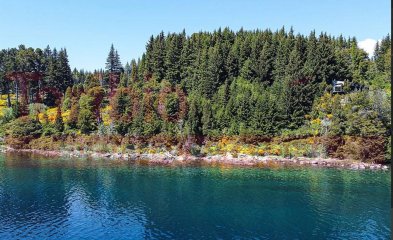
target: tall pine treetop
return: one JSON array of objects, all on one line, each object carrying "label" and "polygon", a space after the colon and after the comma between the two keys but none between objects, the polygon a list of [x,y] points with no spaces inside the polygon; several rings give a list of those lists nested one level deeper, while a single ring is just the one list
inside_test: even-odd
[{"label": "tall pine treetop", "polygon": [[112,73],[113,72],[119,73],[121,72],[123,68],[121,63],[119,54],[118,54],[117,50],[115,50],[114,46],[112,43],[107,59],[106,64],[106,68],[108,71]]}]

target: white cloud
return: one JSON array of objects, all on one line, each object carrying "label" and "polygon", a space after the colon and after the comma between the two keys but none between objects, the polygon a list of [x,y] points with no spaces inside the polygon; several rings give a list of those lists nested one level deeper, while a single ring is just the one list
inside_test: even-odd
[{"label": "white cloud", "polygon": [[[361,48],[367,52],[370,58],[373,56],[375,48],[375,46],[377,42],[377,40],[368,38],[364,40],[358,42],[358,47]],[[378,41],[380,41],[379,39]]]}]

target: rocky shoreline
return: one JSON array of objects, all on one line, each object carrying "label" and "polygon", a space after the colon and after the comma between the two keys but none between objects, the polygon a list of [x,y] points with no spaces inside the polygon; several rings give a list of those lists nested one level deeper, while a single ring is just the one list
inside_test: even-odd
[{"label": "rocky shoreline", "polygon": [[359,170],[371,169],[372,170],[388,170],[391,166],[373,163],[367,163],[350,160],[344,160],[333,158],[317,158],[297,157],[287,158],[279,156],[254,156],[243,154],[238,154],[237,158],[228,153],[225,155],[201,156],[183,155],[173,155],[168,152],[162,153],[103,153],[88,151],[60,151],[48,150],[26,149],[16,149],[4,146],[0,150],[0,152],[7,153],[29,153],[49,157],[91,158],[96,159],[103,159],[124,160],[137,162],[141,162],[149,164],[166,165],[184,165],[196,163],[203,165],[228,165],[239,166],[262,167],[273,168],[283,166],[305,166],[316,167],[337,168]]}]

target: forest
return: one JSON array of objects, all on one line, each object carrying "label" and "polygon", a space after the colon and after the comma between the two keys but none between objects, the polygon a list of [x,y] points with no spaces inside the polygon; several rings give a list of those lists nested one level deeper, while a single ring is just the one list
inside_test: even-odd
[{"label": "forest", "polygon": [[[200,32],[187,35],[184,31],[180,33],[161,33],[148,39],[145,54],[122,65],[118,51],[111,45],[104,69],[89,71],[75,69],[71,70],[66,49],[57,50],[49,47],[36,49],[22,45],[0,51],[0,135],[6,145],[16,148],[55,149],[84,149],[100,151],[174,151],[178,154],[185,152],[197,155],[230,152],[234,154],[301,156],[327,156],[377,162],[390,162],[391,123],[391,39],[389,34],[376,44],[374,55],[370,58],[366,52],[359,48],[355,37],[332,36],[324,32],[317,34],[313,30],[307,35],[295,34],[293,29],[265,30],[233,30],[221,28],[213,32]],[[342,91],[334,93],[333,86],[338,80],[344,83]]]}]

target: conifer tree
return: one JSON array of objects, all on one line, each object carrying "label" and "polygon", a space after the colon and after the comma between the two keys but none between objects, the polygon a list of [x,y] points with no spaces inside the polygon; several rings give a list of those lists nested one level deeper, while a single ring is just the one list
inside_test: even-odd
[{"label": "conifer tree", "polygon": [[69,115],[67,123],[68,127],[72,129],[76,129],[78,124],[79,108],[79,103],[77,99],[78,98],[72,98],[71,102],[70,115]]},{"label": "conifer tree", "polygon": [[111,91],[112,92],[118,86],[120,79],[120,74],[123,70],[118,52],[114,48],[113,44],[112,43],[107,59],[106,64],[106,68],[109,73],[109,83]]},{"label": "conifer tree", "polygon": [[79,107],[80,107],[78,115],[78,126],[82,133],[87,134],[88,134],[97,129],[97,122],[94,115],[93,110],[92,98],[86,94],[82,94],[79,100]]},{"label": "conifer tree", "polygon": [[131,62],[131,69],[130,78],[132,83],[134,83],[138,81],[139,77],[138,67],[134,58]]},{"label": "conifer tree", "polygon": [[165,43],[165,36],[163,32],[161,32],[154,41],[153,55],[152,64],[152,72],[154,76],[156,76],[158,81],[160,81],[164,78],[166,70],[165,65],[165,58],[166,54]]},{"label": "conifer tree", "polygon": [[131,101],[128,88],[119,88],[116,92],[112,99],[111,103],[112,109],[110,114],[114,124],[115,128],[118,133],[123,135],[127,133],[131,123],[132,119],[131,102]]},{"label": "conifer tree", "polygon": [[62,133],[64,129],[64,124],[62,116],[61,108],[60,105],[57,108],[57,112],[55,120],[55,122],[54,126],[56,130],[60,133]]},{"label": "conifer tree", "polygon": [[171,35],[168,39],[167,41],[169,42],[166,46],[166,50],[165,63],[166,69],[165,78],[173,84],[176,84],[180,82],[180,67],[181,45],[181,38],[176,35]]},{"label": "conifer tree", "polygon": [[66,49],[61,49],[58,55],[57,65],[56,69],[57,75],[56,73],[57,77],[56,81],[57,83],[56,87],[62,92],[65,92],[68,87],[72,86],[73,82],[72,81],[72,75],[68,60],[68,57]]}]

